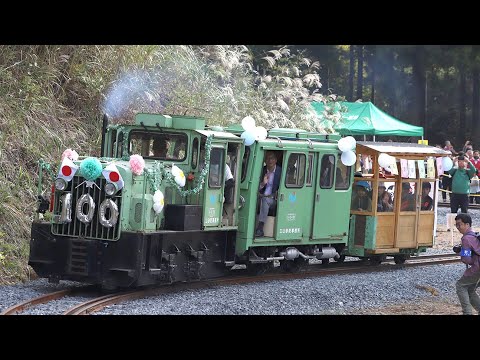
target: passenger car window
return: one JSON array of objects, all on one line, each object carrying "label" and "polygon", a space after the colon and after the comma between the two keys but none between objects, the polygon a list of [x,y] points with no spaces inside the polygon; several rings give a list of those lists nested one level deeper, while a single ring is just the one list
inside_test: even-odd
[{"label": "passenger car window", "polygon": [[287,164],[286,177],[285,183],[286,187],[303,187],[305,180],[306,157],[305,154],[290,154]]}]

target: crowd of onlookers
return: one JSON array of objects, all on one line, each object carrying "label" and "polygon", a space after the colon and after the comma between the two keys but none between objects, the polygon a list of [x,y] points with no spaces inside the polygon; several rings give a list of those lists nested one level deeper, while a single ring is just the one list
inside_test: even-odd
[{"label": "crowd of onlookers", "polygon": [[[457,213],[458,207],[462,207],[462,212],[467,212],[469,203],[473,203],[480,204],[480,181],[478,176],[480,173],[480,154],[479,150],[474,150],[471,141],[466,141],[461,151],[456,151],[449,140],[446,140],[443,149],[452,152],[450,156],[453,162],[453,168],[445,172],[440,178],[440,187],[445,191],[442,191],[442,198],[445,203],[448,197],[451,204],[452,213]],[[435,146],[441,148],[440,144]],[[456,175],[457,171],[460,175]]]}]

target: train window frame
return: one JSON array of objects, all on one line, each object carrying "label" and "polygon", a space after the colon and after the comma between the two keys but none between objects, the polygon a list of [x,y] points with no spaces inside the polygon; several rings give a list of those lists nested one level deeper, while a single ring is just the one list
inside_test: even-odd
[{"label": "train window frame", "polygon": [[122,158],[123,154],[123,145],[125,138],[125,134],[123,131],[119,131],[117,134],[116,147],[115,151],[116,153],[116,157],[118,158]]},{"label": "train window frame", "polygon": [[[142,147],[141,155],[146,159],[152,159],[166,161],[184,162],[187,157],[188,151],[188,137],[186,133],[172,132],[154,132],[137,129],[138,130],[132,130],[128,135],[128,151],[129,155],[136,153],[139,153],[133,147],[134,140],[138,142],[137,148]],[[168,148],[165,156],[154,156],[154,150],[155,142],[159,140],[163,140],[165,141],[174,140],[175,148],[179,143],[184,148],[179,150],[184,152],[182,157],[175,156],[175,149]]]},{"label": "train window frame", "polygon": [[[335,186],[335,190],[348,190],[350,186],[350,185],[352,166],[347,166],[345,165],[340,161],[337,160],[341,157],[341,154],[339,154],[335,165],[335,182],[334,180]],[[340,170],[340,166],[346,169],[345,174],[343,178],[343,184],[341,187],[337,182],[338,174],[338,170]]]},{"label": "train window frame", "polygon": [[[208,185],[210,189],[216,189],[221,188],[224,182],[225,160],[225,149],[221,147],[212,147],[210,154],[210,159],[208,179]],[[217,164],[215,161],[215,153],[220,153],[219,161]],[[212,178],[217,173],[218,180],[218,184],[214,184],[215,179]],[[217,169],[213,168],[218,165]]]},{"label": "train window frame", "polygon": [[[333,187],[334,183],[334,177],[333,168],[336,168],[336,159],[334,154],[324,154],[322,157],[320,164],[320,170],[319,185],[321,189],[330,189]],[[322,184],[322,182],[326,177],[327,175],[329,180],[328,185]],[[324,164],[328,164],[326,163],[330,164],[328,168],[324,168]],[[332,161],[331,159],[333,159],[333,163]],[[323,160],[326,159],[326,161]]]},{"label": "train window frame", "polygon": [[313,184],[313,173],[314,157],[314,153],[310,153],[312,152],[308,153],[308,166],[306,178],[306,183],[305,183],[307,187],[311,187]]},{"label": "train window frame", "polygon": [[246,180],[248,167],[249,160],[251,151],[250,152],[250,147],[245,147],[245,150],[242,159],[241,181],[242,183]]},{"label": "train window frame", "polygon": [[[306,160],[306,155],[303,153],[290,153],[287,160],[286,164],[285,178],[284,183],[286,188],[303,188],[305,184]],[[296,156],[295,166],[299,162],[299,168],[295,170],[294,183],[289,182],[289,165],[292,156]],[[303,158],[303,163],[301,162]],[[300,182],[301,179],[301,184]]]},{"label": "train window frame", "polygon": [[198,137],[195,137],[192,142],[192,151],[191,166],[193,170],[197,168],[198,163],[199,147],[199,141]]}]

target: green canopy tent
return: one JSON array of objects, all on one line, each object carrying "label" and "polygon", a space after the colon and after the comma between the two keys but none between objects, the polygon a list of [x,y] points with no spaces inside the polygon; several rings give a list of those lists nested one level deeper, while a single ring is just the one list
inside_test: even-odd
[{"label": "green canopy tent", "polygon": [[331,128],[342,135],[373,135],[374,141],[376,135],[393,136],[417,136],[423,139],[424,131],[423,127],[415,126],[398,120],[382,111],[370,102],[341,102],[340,104],[345,106],[349,111],[342,113],[342,120],[335,124],[330,120],[326,119],[323,114],[326,106],[320,102],[311,102],[312,106],[320,118],[321,123],[324,127]]}]

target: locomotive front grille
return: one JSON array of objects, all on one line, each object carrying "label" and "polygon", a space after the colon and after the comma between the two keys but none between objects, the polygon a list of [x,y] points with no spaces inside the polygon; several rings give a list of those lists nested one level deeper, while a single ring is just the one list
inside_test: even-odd
[{"label": "locomotive front grille", "polygon": [[87,262],[87,247],[85,242],[81,241],[72,241],[70,251],[70,257],[68,267],[68,273],[82,275],[88,275]]},{"label": "locomotive front grille", "polygon": [[[74,237],[81,237],[87,239],[116,240],[119,238],[120,226],[120,215],[116,224],[112,227],[105,227],[99,221],[99,208],[103,201],[108,198],[104,192],[104,188],[106,181],[103,177],[95,180],[95,184],[99,187],[94,186],[88,188],[84,178],[79,176],[74,176],[72,180],[65,191],[56,191],[55,195],[54,210],[54,218],[60,216],[62,209],[61,196],[67,193],[71,193],[71,222],[59,223],[52,223],[52,230],[53,234],[58,235]],[[88,194],[92,197],[95,204],[95,208],[92,219],[89,223],[85,224],[78,219],[76,206],[79,199],[83,194]],[[116,203],[119,213],[121,208],[122,189],[116,195],[110,198]]]}]

